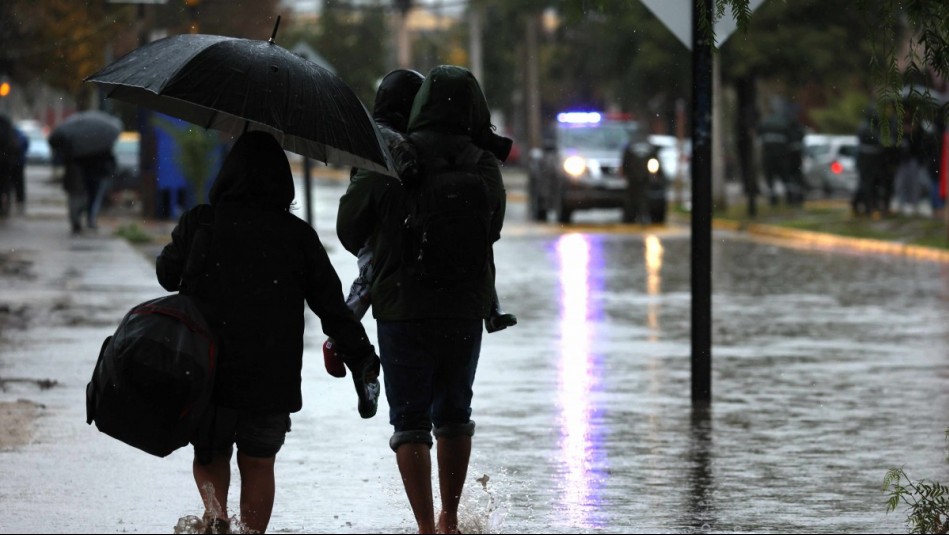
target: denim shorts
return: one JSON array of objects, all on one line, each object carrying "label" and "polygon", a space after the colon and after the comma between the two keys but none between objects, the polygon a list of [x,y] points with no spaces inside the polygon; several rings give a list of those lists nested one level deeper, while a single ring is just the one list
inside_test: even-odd
[{"label": "denim shorts", "polygon": [[202,464],[208,464],[214,455],[230,457],[235,443],[239,452],[252,457],[263,458],[275,457],[284,444],[286,433],[290,432],[291,422],[289,413],[260,413],[223,407],[210,407],[202,423],[191,442],[194,447],[196,459]]},{"label": "denim shorts", "polygon": [[379,347],[387,401],[390,407],[389,420],[395,431],[389,446],[394,450],[404,443],[422,443],[432,445],[432,428],[436,437],[473,436],[475,423],[470,419],[471,411],[472,389],[480,353],[483,325],[483,320],[438,319],[409,321],[377,321]]}]

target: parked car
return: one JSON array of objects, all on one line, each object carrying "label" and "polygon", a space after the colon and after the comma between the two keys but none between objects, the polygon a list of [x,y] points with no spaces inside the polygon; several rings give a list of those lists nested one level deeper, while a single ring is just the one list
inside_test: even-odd
[{"label": "parked car", "polygon": [[[545,136],[542,149],[531,151],[528,164],[528,191],[529,217],[536,221],[546,221],[549,211],[554,211],[556,221],[568,224],[576,210],[603,208],[624,208],[624,220],[632,220],[638,200],[630,199],[630,189],[621,168],[623,153],[631,139],[643,139],[651,152],[659,149],[649,144],[642,124],[622,117],[613,117],[597,112],[561,112]],[[644,160],[659,178],[658,182],[663,196],[666,188],[658,157],[651,153]],[[656,190],[652,185],[647,193],[655,194]]]},{"label": "parked car", "polygon": [[649,135],[649,142],[659,148],[659,158],[664,173],[667,179],[671,182],[676,179],[677,175],[681,170],[681,179],[687,183],[691,178],[690,164],[691,158],[691,139],[683,139],[681,151],[679,141],[675,136],[667,135]]},{"label": "parked car", "polygon": [[856,164],[856,158],[858,147],[858,138],[854,135],[839,135],[809,134],[804,137],[804,152],[802,166],[805,185],[808,189],[820,191],[826,196],[842,193],[849,195],[856,190],[858,179]]},{"label": "parked car", "polygon": [[15,123],[16,128],[25,134],[29,141],[29,145],[27,149],[27,163],[34,164],[51,164],[53,160],[52,150],[47,140],[47,132],[45,127],[39,121],[33,120],[22,120]]},{"label": "parked car", "polygon": [[113,152],[116,158],[117,167],[115,179],[113,185],[113,190],[138,189],[140,184],[139,159],[139,142],[140,136],[138,132],[128,131],[121,133],[113,147]]}]

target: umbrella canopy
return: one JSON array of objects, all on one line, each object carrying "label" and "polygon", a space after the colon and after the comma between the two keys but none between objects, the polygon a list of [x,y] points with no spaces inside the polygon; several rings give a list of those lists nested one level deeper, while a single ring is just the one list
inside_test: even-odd
[{"label": "umbrella canopy", "polygon": [[244,132],[258,130],[272,134],[284,149],[331,164],[355,166],[392,175],[396,174],[380,134],[368,111],[348,85],[332,72],[271,42],[202,34],[184,34],[165,38],[139,47],[85,80],[105,87],[108,97],[136,104],[201,126],[239,135]]},{"label": "umbrella canopy", "polygon": [[116,117],[101,111],[91,110],[73,114],[57,125],[48,137],[51,145],[68,147],[69,153],[76,158],[111,151],[122,129],[122,122]]}]

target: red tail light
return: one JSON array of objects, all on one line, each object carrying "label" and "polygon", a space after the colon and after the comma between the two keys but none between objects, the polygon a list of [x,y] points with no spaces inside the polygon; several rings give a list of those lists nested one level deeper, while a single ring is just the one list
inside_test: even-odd
[{"label": "red tail light", "polygon": [[830,171],[836,175],[841,174],[843,171],[843,167],[841,163],[837,161],[833,161],[830,165]]}]

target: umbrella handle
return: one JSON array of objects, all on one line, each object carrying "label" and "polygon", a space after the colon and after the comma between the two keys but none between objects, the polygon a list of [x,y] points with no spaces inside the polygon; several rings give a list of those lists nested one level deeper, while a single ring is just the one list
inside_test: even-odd
[{"label": "umbrella handle", "polygon": [[280,23],[281,17],[279,14],[276,19],[275,25],[273,30],[272,35],[268,42],[269,43],[273,44],[274,43],[276,34]]}]

